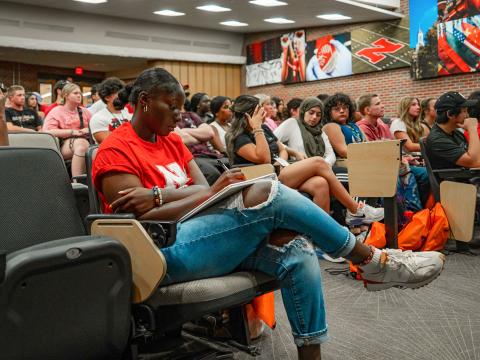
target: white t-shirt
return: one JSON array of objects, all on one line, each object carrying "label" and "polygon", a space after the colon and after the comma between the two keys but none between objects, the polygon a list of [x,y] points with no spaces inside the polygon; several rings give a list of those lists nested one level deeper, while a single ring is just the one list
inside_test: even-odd
[{"label": "white t-shirt", "polygon": [[[305,154],[304,142],[301,135],[301,131],[296,118],[291,117],[281,123],[278,127],[274,132],[275,136],[283,143],[290,148]],[[328,163],[332,166],[336,161],[336,157],[334,151],[330,142],[327,135],[322,131],[322,138],[325,144],[325,153],[323,157],[327,163]]]},{"label": "white t-shirt", "polygon": [[390,130],[392,134],[395,134],[395,132],[405,132],[406,134],[407,130],[406,125],[404,121],[398,118],[392,121],[390,126]]},{"label": "white t-shirt", "polygon": [[220,140],[223,146],[226,148],[226,144],[225,137],[226,132],[222,127],[222,126],[215,121],[210,124],[210,125],[215,128],[218,132]]},{"label": "white t-shirt", "polygon": [[90,128],[92,135],[98,132],[109,131],[113,131],[121,125],[126,121],[130,121],[132,117],[132,113],[131,115],[125,107],[120,113],[112,113],[106,108],[98,112],[91,118],[90,123]]},{"label": "white t-shirt", "polygon": [[93,117],[93,115],[94,115],[98,112],[106,108],[106,104],[101,100],[98,100],[98,101],[91,105],[88,109]]}]

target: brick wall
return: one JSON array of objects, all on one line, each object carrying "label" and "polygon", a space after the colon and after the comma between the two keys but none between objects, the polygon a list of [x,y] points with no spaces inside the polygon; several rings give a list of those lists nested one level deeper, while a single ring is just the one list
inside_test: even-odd
[{"label": "brick wall", "polygon": [[[337,78],[313,82],[290,85],[277,84],[250,88],[243,87],[244,92],[249,94],[264,93],[287,100],[293,97],[300,97],[315,96],[321,93],[333,94],[335,92],[343,92],[349,95],[354,99],[363,93],[374,92],[380,95],[386,107],[386,116],[397,116],[397,109],[400,98],[404,96],[415,96],[420,98],[437,97],[444,92],[450,90],[459,91],[468,96],[471,91],[480,89],[480,73],[454,75],[425,80],[414,80],[410,78],[409,68],[400,69],[354,75],[341,78]],[[360,25],[360,24],[345,26],[335,26],[319,28],[307,28],[307,41],[325,35],[347,32]],[[246,35],[245,44],[270,38],[281,35],[285,31]],[[408,14],[408,0],[401,0],[401,9],[404,14]],[[243,75],[243,85],[246,83]]]}]

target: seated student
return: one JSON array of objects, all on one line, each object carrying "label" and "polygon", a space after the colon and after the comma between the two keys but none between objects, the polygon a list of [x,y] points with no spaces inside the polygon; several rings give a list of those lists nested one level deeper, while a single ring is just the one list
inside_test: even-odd
[{"label": "seated student", "polygon": [[3,93],[1,89],[0,90],[0,146],[9,146],[7,125],[5,121],[5,105],[6,97]]},{"label": "seated student", "polygon": [[283,122],[274,132],[274,134],[280,142],[286,145],[290,148],[303,154],[307,157],[321,156],[330,166],[333,166],[336,160],[335,154],[327,136],[322,130],[322,126],[320,122],[323,112],[323,104],[317,97],[309,97],[302,102],[299,108],[298,118],[291,117]]},{"label": "seated student", "polygon": [[62,141],[61,148],[62,157],[66,160],[72,159],[71,171],[73,177],[84,174],[86,169],[85,158],[85,154],[89,146],[89,142],[86,137],[90,134],[88,126],[91,116],[89,111],[81,106],[82,102],[82,94],[79,86],[73,83],[68,83],[63,87],[61,95],[64,102],[63,104],[52,109],[46,117],[43,126],[43,131],[48,132],[59,138]]},{"label": "seated student", "polygon": [[272,103],[276,104],[275,105],[276,111],[275,117],[274,115],[273,119],[277,125],[277,126],[281,124],[285,119],[284,114],[285,116],[285,108],[284,101],[278,97],[272,97]]},{"label": "seated student", "polygon": [[122,103],[117,100],[118,92],[125,86],[124,82],[117,78],[114,77],[105,79],[98,87],[98,93],[101,99],[107,106],[93,115],[90,122],[90,129],[95,142],[99,144],[113,131],[126,121],[130,121],[132,116]]},{"label": "seated student", "polygon": [[192,97],[190,102],[190,106],[188,110],[196,114],[201,119],[203,123],[209,124],[214,120],[214,116],[211,111],[210,106],[210,100],[209,96],[205,93],[195,93]]},{"label": "seated student", "polygon": [[400,118],[394,119],[390,126],[390,130],[396,139],[407,139],[403,147],[405,151],[409,153],[416,152],[420,152],[420,147],[419,140],[426,135],[427,128],[420,120],[420,103],[418,99],[413,97],[405,97],[400,100],[399,113]]},{"label": "seated student", "polygon": [[[407,155],[402,157],[402,161],[399,180],[397,184],[397,192],[401,198],[405,199],[405,210],[417,211],[421,210],[426,202],[430,191],[430,185],[427,170],[422,166],[415,166],[420,164],[414,157]],[[394,139],[388,126],[381,119],[384,115],[385,108],[379,96],[375,94],[366,94],[359,97],[357,104],[359,110],[363,117],[357,124],[364,133],[368,141],[390,140]],[[412,172],[413,178],[408,174]]]},{"label": "seated student", "polygon": [[[475,118],[480,121],[480,91],[474,91],[469,95],[468,99],[471,100],[478,100],[479,104],[469,108],[468,111],[470,117]],[[467,130],[464,130],[464,134],[467,140],[468,142],[469,140],[469,135]],[[477,128],[477,131],[480,137],[480,123]]]},{"label": "seated student", "polygon": [[325,102],[323,124],[324,122],[323,130],[327,135],[337,156],[344,159],[347,159],[347,144],[354,143],[365,142],[366,140],[365,136],[355,122],[355,105],[348,95],[341,93],[336,93],[328,98]]},{"label": "seated student", "polygon": [[66,80],[58,80],[54,85],[52,92],[52,104],[45,108],[44,112],[45,116],[46,117],[51,110],[58,106],[62,104],[63,99],[61,94],[64,86],[70,82]]},{"label": "seated student", "polygon": [[[426,140],[426,153],[433,169],[457,168],[461,167],[470,168],[475,168],[480,167],[480,147],[479,136],[477,130],[478,120],[475,118],[468,118],[468,108],[474,106],[478,106],[478,100],[467,100],[464,96],[457,92],[447,92],[440,96],[435,104],[435,108],[437,112],[437,117],[436,122]],[[463,129],[468,132],[470,140],[468,143],[462,132],[458,131],[459,128]]]},{"label": "seated student", "polygon": [[394,139],[388,125],[384,123],[382,119],[386,110],[380,98],[377,94],[366,94],[359,97],[357,101],[357,107],[363,119],[356,123],[366,137],[368,141],[385,140],[390,140]]},{"label": "seated student", "polygon": [[[228,155],[232,164],[244,164],[248,163],[261,164],[276,163],[285,164],[288,157],[285,147],[276,137],[264,122],[266,114],[264,108],[260,108],[258,98],[247,95],[243,95],[236,98],[233,108],[234,115],[231,127],[226,135]],[[347,208],[346,224],[353,225],[366,224],[383,219],[383,209],[377,209],[365,204],[354,201],[336,177],[331,168],[321,156],[314,156],[283,167],[280,172],[279,179],[286,186],[305,192],[313,197],[313,202],[323,209],[328,212],[330,204],[330,194],[336,198],[339,202]]]},{"label": "seated student", "polygon": [[423,136],[428,136],[429,133],[431,129],[435,122],[436,116],[436,111],[434,107],[435,101],[436,103],[436,98],[431,97],[433,98],[428,98],[421,101],[420,108],[421,106],[420,115],[420,122],[424,125],[425,135]]},{"label": "seated student", "polygon": [[176,125],[178,130],[176,130],[177,134],[180,135],[183,141],[187,146],[193,155],[198,166],[206,177],[209,184],[213,184],[219,177],[223,169],[219,168],[219,160],[226,162],[228,162],[224,155],[215,149],[210,142],[213,138],[214,132],[211,126],[206,123],[193,111],[183,111],[181,114],[181,118]]},{"label": "seated student", "polygon": [[265,94],[257,94],[255,95],[259,100],[259,105],[264,108],[266,114],[265,123],[270,129],[272,131],[274,131],[278,126],[277,124],[272,117],[276,114],[276,109],[273,108],[271,97]]},{"label": "seated student", "polygon": [[25,107],[31,109],[39,117],[43,125],[43,120],[45,116],[44,112],[40,110],[40,103],[43,99],[42,98],[38,92],[28,92],[25,96]]},{"label": "seated student", "polygon": [[39,116],[38,113],[24,105],[26,102],[25,91],[23,87],[19,85],[13,85],[8,88],[7,93],[10,105],[11,106],[5,109],[5,119],[8,131],[31,132],[40,131],[42,127],[42,121]]},{"label": "seated student", "polygon": [[299,113],[299,109],[301,102],[302,104],[303,99],[297,98],[292,98],[292,99],[288,101],[286,106],[287,108],[286,113],[287,111],[288,115],[285,120],[287,120],[291,118],[298,118]]},{"label": "seated student", "polygon": [[232,116],[232,112],[230,108],[232,104],[231,100],[227,97],[222,96],[218,96],[213,98],[210,105],[212,113],[215,117],[214,121],[210,125],[214,131],[214,135],[211,141],[211,143],[216,150],[226,155],[226,150],[225,135],[229,128]]},{"label": "seated student", "polygon": [[[167,273],[160,285],[171,284],[227,274],[237,269],[258,270],[277,278],[282,289],[282,297],[300,359],[320,360],[320,343],[327,341],[328,331],[319,264],[308,240],[297,238],[285,245],[268,246],[267,236],[274,238],[276,229],[282,228],[309,236],[314,244],[335,257],[344,256],[360,266],[363,278],[376,284],[367,284],[367,289],[386,289],[394,286],[414,288],[425,285],[440,275],[445,257],[437,252],[402,252],[398,250],[379,250],[356,241],[355,237],[329,217],[326,213],[303,196],[275,181],[262,181],[233,196],[227,201],[177,225],[176,243],[160,250],[166,259]],[[139,219],[166,220],[177,219],[231,183],[242,181],[244,177],[240,171],[225,172],[213,186],[209,187],[182,141],[172,130],[179,119],[184,100],[183,89],[174,77],[163,69],[156,68],[143,71],[132,86],[127,86],[118,96],[125,101],[129,98],[136,110],[131,123],[125,123],[101,144],[93,166],[93,180],[107,211],[135,213]]]}]

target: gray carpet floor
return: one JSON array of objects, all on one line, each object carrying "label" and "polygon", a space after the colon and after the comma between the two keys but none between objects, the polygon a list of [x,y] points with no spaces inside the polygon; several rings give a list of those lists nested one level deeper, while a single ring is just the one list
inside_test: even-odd
[{"label": "gray carpet floor", "polygon": [[[426,287],[416,290],[391,289],[378,292],[366,292],[362,283],[342,275],[332,275],[326,272],[325,268],[345,268],[346,265],[321,262],[324,289],[326,300],[330,340],[322,346],[322,360],[400,360],[404,359],[433,360],[471,360],[480,359],[480,256],[472,256],[461,254],[450,254],[447,258],[445,269],[439,278]],[[261,348],[261,356],[253,357],[240,352],[235,355],[235,359],[248,360],[272,360],[297,359],[296,350],[290,333],[290,329],[281,299],[281,294],[277,291],[276,296],[277,328],[272,332],[269,328],[255,344]],[[480,236],[475,236],[474,251],[479,252],[478,245]]]}]

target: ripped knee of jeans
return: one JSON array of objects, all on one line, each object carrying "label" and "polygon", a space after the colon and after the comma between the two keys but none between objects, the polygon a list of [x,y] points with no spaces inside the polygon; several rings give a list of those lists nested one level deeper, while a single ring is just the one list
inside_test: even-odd
[{"label": "ripped knee of jeans", "polygon": [[242,197],[241,196],[242,202],[238,207],[239,210],[258,210],[270,204],[277,194],[278,190],[278,181],[276,180],[272,180],[270,181],[262,181],[255,184],[254,186],[262,187],[266,190],[265,192],[269,191],[268,196],[266,200],[256,205],[247,207],[246,205],[245,207],[244,201]]},{"label": "ripped knee of jeans", "polygon": [[289,251],[289,249],[293,247],[298,249],[307,254],[316,256],[315,250],[313,244],[304,236],[298,235],[289,242],[286,244],[282,246],[277,246],[272,244],[268,244],[267,246],[273,249],[282,253]]}]

